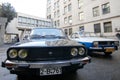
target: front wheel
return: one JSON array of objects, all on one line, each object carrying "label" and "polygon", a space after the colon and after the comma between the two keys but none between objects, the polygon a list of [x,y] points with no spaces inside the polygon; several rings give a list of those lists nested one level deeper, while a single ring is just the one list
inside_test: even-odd
[{"label": "front wheel", "polygon": [[105,56],[108,56],[112,54],[112,52],[105,52]]}]

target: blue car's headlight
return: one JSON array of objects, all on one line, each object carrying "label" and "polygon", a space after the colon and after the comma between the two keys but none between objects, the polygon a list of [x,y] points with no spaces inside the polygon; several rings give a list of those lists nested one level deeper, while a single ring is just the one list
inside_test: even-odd
[{"label": "blue car's headlight", "polygon": [[93,46],[96,47],[98,47],[98,42],[96,40],[94,43],[93,41]]}]

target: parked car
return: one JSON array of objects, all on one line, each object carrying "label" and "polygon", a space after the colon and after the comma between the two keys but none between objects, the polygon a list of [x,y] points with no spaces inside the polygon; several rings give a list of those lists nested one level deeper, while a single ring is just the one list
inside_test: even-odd
[{"label": "parked car", "polygon": [[53,75],[57,75],[69,72],[69,71],[73,72],[77,71],[77,69],[83,68],[85,64],[89,63],[91,59],[90,58],[87,54],[86,55],[87,50],[84,46],[74,41],[69,40],[67,36],[65,35],[61,29],[53,28],[34,28],[31,32],[30,36],[27,39],[27,41],[20,42],[15,45],[10,47],[7,51],[7,58],[6,60],[2,62],[2,67],[4,67],[11,71],[9,73],[16,74],[19,76],[34,75],[40,76]]},{"label": "parked car", "polygon": [[76,41],[81,44],[85,45],[88,50],[88,54],[91,54],[93,52],[104,52],[106,56],[107,55],[110,55],[111,54],[116,50],[118,50],[119,42],[118,40],[114,39],[112,39],[100,37],[100,35],[98,36],[97,34],[89,32],[77,32],[75,33],[74,33],[70,35],[70,39]]}]

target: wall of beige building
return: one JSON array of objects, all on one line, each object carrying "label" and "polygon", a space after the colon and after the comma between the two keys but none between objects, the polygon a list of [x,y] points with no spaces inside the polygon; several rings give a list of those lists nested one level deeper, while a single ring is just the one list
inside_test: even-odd
[{"label": "wall of beige building", "polygon": [[[111,0],[88,0],[90,1],[83,0],[84,2],[83,9],[81,9],[84,13],[84,19],[83,21],[79,21],[77,18],[79,17],[75,16],[72,18],[75,18],[76,21],[73,21],[73,23],[78,24],[83,24],[84,28],[86,32],[94,32],[94,24],[99,23],[101,24],[101,32],[102,34],[103,32],[105,36],[112,36],[110,35],[114,36],[116,34],[115,29],[116,28],[120,29],[118,28],[120,28],[119,24],[120,26],[120,6],[119,4],[120,0],[115,0],[117,1]],[[103,23],[106,22],[111,22],[112,24],[112,32],[109,33],[104,33],[104,32],[104,28]],[[102,11],[102,4],[108,3],[109,1],[110,5],[110,13],[108,14],[104,14],[103,16]],[[92,9],[97,6],[98,6],[99,6],[100,14],[99,16],[95,17],[93,17],[93,13]],[[80,29],[76,29],[74,30],[73,28],[73,32],[77,30],[78,30]],[[75,12],[75,11],[76,10],[72,11]],[[78,13],[77,10],[76,13]],[[85,6],[86,5],[88,6]],[[74,26],[73,27],[74,29]]]},{"label": "wall of beige building", "polygon": [[[100,23],[101,29],[101,33],[102,33],[106,36],[114,36],[117,32],[116,33],[115,28],[119,29],[120,27],[120,4],[119,6],[120,0],[83,0],[83,7],[79,8],[78,7],[78,0],[66,0],[66,3],[62,2],[65,0],[59,0],[59,5],[62,5],[60,6],[59,7],[60,13],[60,17],[56,18],[54,18],[54,12],[57,10],[53,8],[54,4],[57,0],[51,0],[51,4],[49,5],[47,5],[47,7],[51,6],[51,13],[47,14],[47,15],[51,14],[51,16],[54,22],[55,21],[59,19],[60,20],[60,24],[59,28],[68,29],[72,28],[72,32],[74,32],[79,31],[79,27],[82,26],[84,26],[84,30],[87,32],[94,32],[94,24],[99,23]],[[106,22],[111,22],[112,26],[112,32],[105,33],[104,30],[104,25],[102,25]],[[110,13],[106,14],[103,14],[102,11],[102,5],[106,3],[109,3],[110,5]],[[99,6],[99,16],[95,17],[93,17],[93,8],[97,6]],[[70,12],[66,12],[68,13],[64,14],[64,7],[67,6],[69,6],[67,5],[71,3],[72,5],[72,11]],[[68,24],[64,24],[64,18],[69,16],[72,15],[72,24],[66,23]],[[80,12],[84,12],[84,18],[83,20],[79,20],[79,14]]]},{"label": "wall of beige building", "polygon": [[[103,20],[89,23],[84,24],[80,25],[79,24],[75,26],[71,27],[73,28],[73,32],[75,32],[79,31],[79,26],[84,26],[85,31],[88,32],[94,32],[94,26],[93,28],[94,24],[99,23],[101,24],[101,34],[104,34],[104,36],[115,36],[117,32],[116,33],[115,28],[118,28],[120,31],[120,17],[116,18],[115,18]],[[110,20],[112,23],[112,27],[113,25],[112,30],[113,32],[108,33],[104,33],[104,27],[103,23],[105,22],[109,22]]]},{"label": "wall of beige building", "polygon": [[[117,1],[111,0],[99,0],[101,1],[97,0],[93,0],[95,1],[90,0],[88,1],[84,0],[84,4],[85,3],[83,7],[84,8],[80,10],[84,12],[84,20],[83,21],[79,21],[78,16],[78,14],[75,14],[77,15],[72,17],[75,18],[75,22],[73,19],[73,23],[78,24],[83,24],[81,23],[85,24],[90,23],[95,23],[103,21],[103,22],[106,21],[111,21],[112,19],[115,20],[116,19],[117,20],[119,16],[120,18],[120,11],[119,7],[120,7],[119,3],[120,1],[118,0]],[[108,14],[102,15],[101,6],[103,4],[108,2],[110,2],[110,13]],[[101,7],[100,8],[99,11],[100,9],[100,16],[96,17],[93,17],[92,7],[93,8],[97,6]],[[75,8],[73,12],[75,13],[79,13],[81,11],[77,9],[75,11]],[[73,15],[75,15],[74,13]],[[86,5],[88,6],[85,6]]]}]

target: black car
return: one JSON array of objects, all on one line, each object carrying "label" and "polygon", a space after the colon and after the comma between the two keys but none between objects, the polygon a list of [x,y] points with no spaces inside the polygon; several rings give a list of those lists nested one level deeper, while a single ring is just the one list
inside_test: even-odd
[{"label": "black car", "polygon": [[19,75],[17,76],[24,75],[36,75],[40,76],[51,75],[55,75],[62,74],[68,72],[76,72],[77,70],[78,69],[83,68],[85,64],[89,63],[91,59],[86,54],[86,48],[82,45],[74,41],[69,40],[65,34],[63,33],[61,29],[51,28],[33,28],[30,35],[26,41],[17,43],[16,45],[10,47],[7,51],[7,58],[6,60],[2,62],[2,67],[4,67],[11,71],[10,72],[10,73],[15,74]]}]

